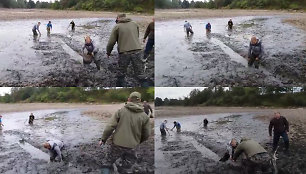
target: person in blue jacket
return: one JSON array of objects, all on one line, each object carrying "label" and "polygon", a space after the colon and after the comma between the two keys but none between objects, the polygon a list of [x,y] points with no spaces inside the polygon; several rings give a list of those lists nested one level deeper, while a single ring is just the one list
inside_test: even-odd
[{"label": "person in blue jacket", "polygon": [[49,23],[47,25],[47,33],[50,34],[50,32],[52,29],[52,24],[50,20]]},{"label": "person in blue jacket", "polygon": [[206,32],[211,32],[211,25],[212,24],[208,23],[206,25]]},{"label": "person in blue jacket", "polygon": [[181,132],[181,126],[179,122],[175,121],[172,123],[174,123],[174,127],[170,130],[173,130],[175,127],[177,130],[177,132]]}]

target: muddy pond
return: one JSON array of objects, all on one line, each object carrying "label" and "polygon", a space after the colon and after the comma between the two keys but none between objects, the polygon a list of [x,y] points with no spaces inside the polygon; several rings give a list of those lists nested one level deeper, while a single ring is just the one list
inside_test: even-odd
[{"label": "muddy pond", "polygon": [[[230,160],[223,162],[219,161],[227,150],[227,145],[232,138],[236,138],[239,142],[242,137],[252,138],[257,141],[270,153],[272,149],[272,143],[268,135],[268,129],[269,121],[264,121],[256,118],[256,116],[260,115],[264,112],[253,112],[251,113],[227,113],[203,115],[193,115],[181,117],[161,118],[157,118],[155,121],[155,161],[156,173],[166,174],[179,173],[213,173],[240,174],[243,169],[241,165],[241,159],[238,159],[236,163]],[[306,169],[303,160],[305,160],[306,154],[300,152],[305,149],[304,142],[291,137],[292,145],[291,143],[290,155],[286,155],[283,150],[284,145],[282,139],[279,143],[280,149],[277,153],[277,166],[280,174],[291,173],[305,173]],[[183,128],[179,134],[175,129],[171,131],[164,137],[160,136],[159,125],[166,119],[168,120],[167,127],[172,129],[173,125],[173,121],[178,121]],[[204,127],[202,123],[204,118],[207,118],[209,122],[207,127]]]},{"label": "muddy pond", "polygon": [[[288,86],[305,84],[306,80],[305,74],[306,70],[306,32],[291,25],[281,22],[289,16],[283,15],[281,16],[255,16],[236,17],[232,18],[234,25],[232,30],[227,29],[228,18],[193,19],[188,21],[193,26],[194,34],[187,36],[183,27],[185,20],[161,21],[156,23],[155,38],[156,36],[156,86],[211,86],[220,85],[224,86],[228,85],[235,86],[260,86],[265,85],[284,86]],[[253,35],[257,36],[262,42],[264,53],[259,69],[247,66],[247,56],[250,39]],[[206,35],[205,26],[209,21],[212,26],[212,32]]]},{"label": "muddy pond", "polygon": [[[110,145],[106,144],[103,148],[97,145],[107,121],[99,120],[82,114],[83,109],[61,109],[59,110],[42,110],[32,111],[35,116],[34,124],[31,127],[28,123],[28,117],[31,112],[22,112],[10,113],[3,115],[3,122],[4,126],[0,133],[0,173],[27,173],[31,174],[38,173],[101,173],[107,169],[104,167],[107,157],[106,155],[109,151]],[[50,162],[47,150],[43,148],[42,144],[47,140],[52,140],[55,139],[62,140],[65,146],[63,153],[63,162]],[[149,168],[152,174],[154,160],[153,157],[143,161],[144,164],[137,159],[138,171],[150,173]],[[148,144],[144,144],[144,148],[138,147],[139,158],[147,154]],[[119,170],[127,172],[132,170],[125,166],[118,166]],[[130,161],[131,165],[136,164],[136,161]],[[152,160],[152,163],[148,163],[148,160]]]},{"label": "muddy pond", "polygon": [[[107,87],[116,86],[116,76],[118,68],[118,59],[117,46],[115,46],[111,56],[107,59],[106,52],[106,47],[111,31],[115,24],[114,19],[106,18],[84,18],[82,19],[75,19],[76,27],[74,32],[68,26],[71,20],[65,19],[56,19],[52,20],[53,28],[50,35],[47,34],[46,28],[47,20],[25,20],[0,22],[0,36],[2,40],[0,43],[0,57],[2,61],[0,68],[0,86],[84,86]],[[96,57],[100,62],[101,70],[97,70],[96,66],[93,62],[90,64],[83,64],[82,49],[84,42],[84,37],[88,35],[91,37],[99,51]],[[154,62],[153,58],[149,58],[147,63],[145,64],[146,68],[144,75],[149,81],[153,83],[154,73]],[[135,79],[132,67],[130,65],[127,76],[128,86],[140,86],[139,82]],[[41,21],[40,30],[42,34],[41,37],[34,38],[31,30],[38,21]],[[141,38],[144,33],[140,33]]]}]

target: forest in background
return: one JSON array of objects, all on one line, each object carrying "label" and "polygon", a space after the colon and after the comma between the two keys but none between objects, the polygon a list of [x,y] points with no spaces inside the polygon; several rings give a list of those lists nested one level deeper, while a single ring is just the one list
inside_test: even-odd
[{"label": "forest in background", "polygon": [[155,107],[162,106],[254,106],[283,107],[306,107],[306,87],[302,88],[301,87],[297,88],[290,87],[286,88],[276,87],[259,87],[261,88],[253,87],[236,87],[226,88],[220,87],[218,88],[206,88],[203,90],[194,89],[194,90],[190,92],[189,96],[187,97],[176,99],[161,98],[157,97],[155,99]]},{"label": "forest in background", "polygon": [[199,8],[218,9],[222,8],[233,9],[286,9],[301,10],[301,9],[305,10],[306,8],[306,0],[217,0],[197,1],[192,0],[190,2],[186,0],[155,0],[155,7],[157,8],[168,9],[173,8],[178,9]]},{"label": "forest in background", "polygon": [[154,0],[57,0],[54,2],[35,1],[31,0],[27,1],[28,0],[0,0],[0,8],[26,8],[30,9],[37,8],[42,8],[60,10],[68,9],[75,10],[84,10],[95,11],[99,10],[110,11],[122,11],[146,13],[154,13]]},{"label": "forest in background", "polygon": [[11,93],[0,97],[0,103],[32,103],[36,102],[49,103],[61,102],[70,103],[79,103],[83,102],[98,103],[103,103],[122,102],[126,102],[131,92],[137,91],[142,94],[142,100],[144,100],[152,102],[154,99],[154,87],[148,88],[120,88],[114,89],[92,88],[68,87],[28,87],[18,88],[11,88]]}]

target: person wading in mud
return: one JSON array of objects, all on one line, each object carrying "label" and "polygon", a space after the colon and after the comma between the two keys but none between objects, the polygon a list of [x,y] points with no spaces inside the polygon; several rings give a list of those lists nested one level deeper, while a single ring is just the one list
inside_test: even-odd
[{"label": "person wading in mud", "polygon": [[209,33],[211,32],[211,24],[209,23],[207,23],[205,29],[206,27],[206,32]]},{"label": "person wading in mud", "polygon": [[227,146],[227,150],[224,155],[219,161],[225,162],[226,161],[229,159],[232,159],[234,154],[235,149],[236,149],[239,144],[236,139],[233,138],[228,144]]},{"label": "person wading in mud", "polygon": [[147,102],[148,101],[144,101],[143,104],[144,112],[149,116],[150,113],[150,117],[153,118],[153,111],[151,107]]},{"label": "person wading in mud", "polygon": [[233,156],[231,160],[236,161],[239,156],[243,153],[246,157],[246,159],[242,159],[242,166],[244,167],[244,171],[246,174],[250,174],[260,172],[270,172],[272,168],[271,161],[271,157],[263,147],[257,142],[251,139],[246,138],[242,138],[240,144],[235,148]]},{"label": "person wading in mud", "polygon": [[144,52],[144,56],[143,59],[146,60],[152,50],[154,46],[154,18],[153,18],[151,23],[148,26],[144,35],[143,42],[144,44],[146,40],[146,38],[148,38]]},{"label": "person wading in mud", "polygon": [[141,45],[139,39],[139,26],[133,21],[129,18],[127,18],[125,14],[119,14],[117,18],[118,22],[115,26],[112,31],[106,48],[107,52],[107,56],[109,57],[112,51],[115,44],[117,43],[117,45],[119,56],[118,64],[119,66],[116,85],[118,87],[123,87],[127,86],[125,78],[126,77],[128,65],[132,62],[132,64],[134,71],[135,78],[144,86],[145,78],[143,72],[144,67],[142,59],[142,51]]},{"label": "person wading in mud", "polygon": [[29,117],[29,120],[28,122],[31,126],[33,123],[35,118],[32,112]]},{"label": "person wading in mud", "polygon": [[0,128],[1,130],[4,125],[2,123],[2,115],[0,115]]},{"label": "person wading in mud", "polygon": [[162,136],[166,136],[166,134],[167,136],[166,131],[168,131],[168,129],[166,125],[167,124],[167,120],[163,120],[165,121],[161,123],[160,127],[160,131]]},{"label": "person wading in mud", "polygon": [[75,24],[73,20],[72,20],[69,25],[68,28],[71,24],[71,30],[74,31],[75,29]]},{"label": "person wading in mud", "polygon": [[50,32],[52,29],[52,24],[50,20],[47,25],[47,33],[50,34]]},{"label": "person wading in mud", "polygon": [[181,132],[181,124],[179,122],[175,121],[172,123],[174,123],[174,127],[170,130],[172,131],[175,127],[177,131],[177,132]]},{"label": "person wading in mud", "polygon": [[64,143],[62,141],[58,140],[51,140],[49,141],[48,141],[43,144],[44,148],[48,149],[49,150],[50,160],[51,162],[55,162],[56,161],[61,162],[63,158],[62,151],[64,147]]},{"label": "person wading in mud", "polygon": [[90,60],[86,58],[83,58],[83,63],[86,64],[90,64],[92,62],[92,58],[94,62],[95,63],[98,70],[100,70],[100,62],[97,60],[96,55],[98,51],[97,47],[96,49],[95,47],[92,40],[89,36],[86,36],[85,39],[85,43],[82,49],[83,53],[84,54],[85,54],[84,51],[86,48],[87,54],[89,57],[90,55]]},{"label": "person wading in mud", "polygon": [[203,121],[204,127],[207,127],[208,123],[209,123],[207,119],[205,118]]},{"label": "person wading in mud", "polygon": [[228,29],[231,30],[232,30],[233,24],[232,20],[231,18],[228,22]]},{"label": "person wading in mud", "polygon": [[273,153],[277,148],[280,137],[281,135],[284,141],[286,153],[288,151],[289,147],[289,140],[288,136],[289,128],[289,124],[286,118],[282,116],[281,116],[279,112],[275,112],[277,113],[274,113],[274,118],[270,121],[269,128],[269,133],[271,140],[272,138],[272,128],[273,130]]},{"label": "person wading in mud", "polygon": [[259,63],[262,57],[263,52],[262,45],[261,41],[254,36],[251,39],[249,47],[248,56],[248,64],[250,68],[254,63],[255,68],[258,69],[259,67]]},{"label": "person wading in mud", "polygon": [[[34,36],[38,36],[38,34],[39,32],[40,37],[41,35],[39,28],[39,27],[41,23],[39,21],[37,24],[36,23],[32,29],[33,35]],[[37,32],[38,30],[38,33]]]},{"label": "person wading in mud", "polygon": [[190,32],[192,34],[195,32],[193,32],[191,24],[187,21],[185,21],[184,28],[184,30],[187,34],[188,37]]},{"label": "person wading in mud", "polygon": [[148,116],[144,112],[143,107],[141,104],[141,94],[138,92],[132,92],[129,96],[127,104],[122,108],[120,109],[111,117],[109,122],[105,128],[102,137],[101,141],[99,141],[99,146],[104,145],[109,137],[113,135],[111,148],[109,158],[107,164],[104,165],[109,168],[117,159],[121,157],[121,158],[130,157],[135,159],[136,157],[134,148],[139,144],[145,141],[149,138],[151,130],[150,127],[150,120]]}]

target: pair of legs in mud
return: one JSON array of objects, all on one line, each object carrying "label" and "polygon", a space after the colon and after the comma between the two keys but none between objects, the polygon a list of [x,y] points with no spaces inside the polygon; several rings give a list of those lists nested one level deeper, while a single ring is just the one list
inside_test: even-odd
[{"label": "pair of legs in mud", "polygon": [[117,77],[116,87],[126,87],[127,85],[126,79],[127,69],[131,62],[133,67],[135,79],[137,79],[141,84],[141,86],[148,86],[147,81],[146,83],[146,78],[144,74],[144,68],[143,61],[141,61],[142,57],[142,51],[140,50],[135,50],[137,51],[133,51],[126,53],[119,54],[119,58],[118,63],[119,67]]},{"label": "pair of legs in mud", "polygon": [[278,144],[280,137],[282,137],[284,142],[286,152],[287,150],[288,152],[289,146],[289,141],[288,134],[285,132],[281,133],[274,133],[273,140],[273,152],[275,152],[278,146]]},{"label": "pair of legs in mud", "polygon": [[249,57],[248,62],[248,66],[251,67],[254,63],[255,68],[258,69],[259,67],[259,63],[260,59],[257,57],[260,55],[257,55],[251,54],[251,57]]},{"label": "pair of legs in mud", "polygon": [[267,153],[260,153],[262,154],[257,154],[253,156],[248,159],[242,160],[243,172],[245,174],[252,174],[273,173],[273,166],[271,162],[271,156]]},{"label": "pair of legs in mud", "polygon": [[132,170],[129,172],[134,172],[136,171],[132,171],[133,166],[132,165],[135,160],[136,162],[137,157],[136,153],[134,149],[122,147],[112,144],[109,150],[106,154],[105,162],[103,162],[103,170],[109,170],[104,172],[109,174],[112,169],[115,173],[126,173],[129,171],[122,171],[124,167],[125,170]]},{"label": "pair of legs in mud", "polygon": [[146,44],[146,46],[144,52],[144,57],[143,57],[145,61],[147,59],[152,50],[154,46],[154,39],[151,39],[149,38]]},{"label": "pair of legs in mud", "polygon": [[187,28],[186,31],[188,37],[190,34],[192,34],[190,35],[194,34],[193,30],[191,28]]},{"label": "pair of legs in mud", "polygon": [[88,52],[87,55],[87,57],[84,57],[83,60],[84,65],[86,64],[90,64],[93,60],[94,62],[95,63],[98,70],[100,70],[100,61],[96,56],[98,52],[98,49],[96,49],[92,52]]}]

